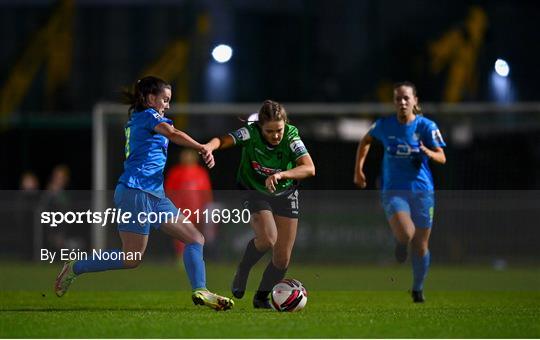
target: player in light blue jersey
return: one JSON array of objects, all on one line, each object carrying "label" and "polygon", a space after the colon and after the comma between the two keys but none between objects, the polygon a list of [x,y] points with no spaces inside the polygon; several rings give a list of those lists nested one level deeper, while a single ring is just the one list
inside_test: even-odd
[{"label": "player in light blue jersey", "polygon": [[430,263],[430,254],[428,246],[434,211],[434,186],[429,164],[429,160],[443,165],[446,161],[444,150],[445,143],[437,126],[434,122],[421,115],[415,86],[408,81],[394,85],[394,103],[397,115],[378,119],[361,141],[357,152],[354,182],[361,188],[366,188],[366,179],[363,168],[370,146],[375,138],[384,145],[384,152],[382,168],[382,203],[390,226],[397,241],[395,254],[398,262],[404,262],[407,257],[407,250],[410,243],[412,251],[412,262],[413,276],[412,297],[414,302],[424,302],[423,285]]},{"label": "player in light blue jersey", "polygon": [[[210,169],[214,164],[213,154],[205,146],[198,143],[185,133],[174,128],[171,120],[163,116],[168,107],[171,97],[171,86],[159,78],[149,76],[140,80],[135,84],[133,93],[126,93],[128,101],[131,105],[129,110],[130,116],[125,128],[126,137],[124,171],[119,179],[114,196],[115,206],[124,213],[130,212],[132,217],[127,223],[119,223],[118,228],[122,244],[122,249],[103,251],[101,259],[92,257],[87,260],[70,261],[65,264],[55,283],[55,291],[58,296],[63,296],[75,278],[83,273],[135,268],[140,264],[147,245],[150,229],[157,229],[186,244],[183,256],[184,265],[193,290],[192,299],[195,304],[205,305],[217,310],[230,309],[234,304],[232,300],[210,292],[206,287],[206,276],[203,255],[204,236],[189,222],[185,222],[183,215],[176,219],[178,210],[165,195],[163,185],[163,171],[165,166],[169,141],[179,145],[197,150],[202,156],[206,164]],[[147,221],[154,212],[156,216],[162,216],[163,220],[151,224]]]}]

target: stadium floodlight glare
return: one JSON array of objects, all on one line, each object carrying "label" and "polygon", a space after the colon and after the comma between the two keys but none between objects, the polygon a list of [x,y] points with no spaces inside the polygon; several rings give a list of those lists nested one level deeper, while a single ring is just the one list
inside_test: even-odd
[{"label": "stadium floodlight glare", "polygon": [[229,46],[224,44],[220,44],[213,49],[212,53],[213,59],[219,63],[225,63],[229,61],[231,59],[233,52],[232,48]]},{"label": "stadium floodlight glare", "polygon": [[498,75],[503,77],[507,77],[509,75],[510,69],[509,65],[505,60],[501,59],[497,59],[495,63],[495,70]]}]

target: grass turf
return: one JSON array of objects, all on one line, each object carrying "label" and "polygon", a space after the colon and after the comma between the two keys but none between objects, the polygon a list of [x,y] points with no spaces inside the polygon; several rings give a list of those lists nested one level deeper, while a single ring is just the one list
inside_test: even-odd
[{"label": "grass turf", "polygon": [[[298,313],[281,313],[251,309],[250,291],[245,298],[237,301],[234,309],[226,312],[215,312],[204,307],[192,305],[185,274],[167,264],[144,264],[140,269],[84,275],[77,279],[69,293],[64,298],[57,298],[52,291],[52,284],[59,266],[21,263],[0,263],[0,337],[162,337],[220,337],[250,338],[313,337],[329,338],[344,337],[419,337],[468,338],[472,337],[505,338],[540,338],[540,268],[509,269],[498,272],[486,267],[433,267],[426,288],[427,303],[419,305],[412,303],[407,292],[411,276],[409,266],[366,267],[362,266],[293,266],[287,276],[298,278],[306,284],[310,294],[306,309]],[[225,294],[234,268],[230,265],[209,265],[208,270],[209,287]],[[260,264],[250,278],[249,288],[255,288],[264,265]]]}]

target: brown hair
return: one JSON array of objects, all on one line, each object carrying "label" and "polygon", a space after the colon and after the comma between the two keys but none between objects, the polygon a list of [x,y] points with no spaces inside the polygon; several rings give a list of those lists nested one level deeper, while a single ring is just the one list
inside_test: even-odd
[{"label": "brown hair", "polygon": [[282,105],[277,102],[270,100],[265,100],[259,110],[258,115],[258,122],[260,126],[267,122],[272,121],[278,121],[282,120],[286,123],[288,123],[288,119],[286,110]]},{"label": "brown hair", "polygon": [[130,115],[134,111],[138,112],[145,110],[148,106],[146,99],[149,94],[157,95],[161,93],[165,88],[171,89],[171,85],[167,83],[163,80],[159,78],[152,76],[147,76],[143,78],[138,80],[133,86],[133,91],[127,90],[123,91],[124,98],[124,102],[130,106],[128,111]]},{"label": "brown hair", "polygon": [[[414,96],[417,97],[417,90],[415,84],[409,81],[401,81],[403,82],[398,82],[394,84],[393,89],[395,90],[402,86],[411,88]],[[414,107],[413,109],[413,113],[421,115],[422,114],[422,110],[419,104],[417,103]]]}]

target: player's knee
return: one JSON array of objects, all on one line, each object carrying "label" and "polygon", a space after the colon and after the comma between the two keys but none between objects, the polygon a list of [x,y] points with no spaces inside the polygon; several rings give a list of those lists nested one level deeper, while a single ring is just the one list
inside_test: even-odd
[{"label": "player's knee", "polygon": [[277,240],[277,237],[274,237],[270,235],[263,235],[265,236],[258,237],[256,241],[256,245],[259,250],[265,249],[263,250],[273,249],[274,246]]},{"label": "player's knee", "polygon": [[264,222],[260,212],[256,212],[251,214],[251,222],[256,225],[258,225]]},{"label": "player's knee", "polygon": [[205,243],[205,239],[201,232],[196,232],[191,235],[187,236],[185,242],[187,244],[194,243],[198,243],[202,245],[206,244]]},{"label": "player's knee", "polygon": [[419,242],[417,243],[413,242],[412,246],[412,250],[417,256],[421,257],[425,256],[428,252],[428,244],[424,242]]},{"label": "player's knee", "polygon": [[263,249],[273,249],[273,248],[275,244],[276,240],[272,238],[266,238],[262,240],[261,244]]},{"label": "player's knee", "polygon": [[423,248],[416,250],[416,255],[420,257],[424,257],[428,252],[428,249],[426,248]]}]

